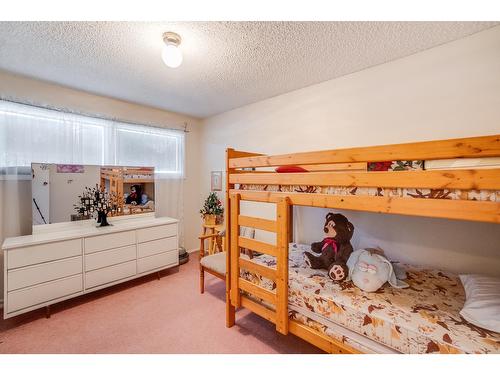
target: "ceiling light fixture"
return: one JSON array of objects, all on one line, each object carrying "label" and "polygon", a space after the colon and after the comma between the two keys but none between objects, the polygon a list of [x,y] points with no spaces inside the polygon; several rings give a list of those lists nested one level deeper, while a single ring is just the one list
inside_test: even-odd
[{"label": "ceiling light fixture", "polygon": [[165,32],[163,35],[163,40],[165,44],[163,48],[162,54],[162,58],[164,62],[168,67],[175,68],[181,65],[183,58],[182,53],[179,47],[181,41],[181,37],[177,33],[171,32]]}]

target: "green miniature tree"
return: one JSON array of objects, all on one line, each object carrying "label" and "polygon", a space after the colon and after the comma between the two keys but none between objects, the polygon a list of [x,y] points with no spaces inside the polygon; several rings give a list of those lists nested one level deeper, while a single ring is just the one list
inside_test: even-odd
[{"label": "green miniature tree", "polygon": [[220,216],[223,214],[224,210],[222,203],[218,197],[215,192],[211,192],[205,201],[203,207],[200,211],[201,216],[203,217],[206,215],[213,215]]}]

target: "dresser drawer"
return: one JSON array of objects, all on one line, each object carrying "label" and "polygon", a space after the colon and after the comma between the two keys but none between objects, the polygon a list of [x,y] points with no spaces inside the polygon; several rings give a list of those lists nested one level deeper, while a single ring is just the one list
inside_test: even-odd
[{"label": "dresser drawer", "polygon": [[85,253],[87,254],[109,249],[111,249],[131,245],[135,245],[135,230],[130,231],[111,234],[102,235],[93,237],[85,238]]},{"label": "dresser drawer", "polygon": [[82,256],[75,257],[41,264],[16,269],[8,271],[7,282],[7,290],[10,291],[62,278],[78,274],[82,274]]},{"label": "dresser drawer", "polygon": [[9,313],[42,303],[48,302],[83,291],[82,280],[82,276],[81,274],[49,282],[24,289],[22,289],[8,293],[7,306]]},{"label": "dresser drawer", "polygon": [[177,249],[178,245],[178,240],[177,235],[173,237],[165,238],[157,240],[150,241],[138,244],[138,249],[137,254],[138,258],[141,258],[157,254],[168,251]]},{"label": "dresser drawer", "polygon": [[82,254],[82,239],[76,239],[74,240],[63,241],[12,249],[8,250],[7,261],[7,268],[10,269],[27,266],[40,263],[77,256]]},{"label": "dresser drawer", "polygon": [[158,254],[144,258],[138,259],[137,262],[137,272],[138,274],[153,270],[170,266],[178,265],[178,250],[173,250],[168,252]]},{"label": "dresser drawer", "polygon": [[128,262],[119,264],[101,269],[96,270],[89,272],[85,274],[86,285],[86,289],[92,288],[98,286],[129,277],[136,275],[136,261],[134,260]]},{"label": "dresser drawer", "polygon": [[137,230],[137,241],[138,243],[164,238],[173,236],[177,236],[177,222],[172,224],[164,225],[147,228]]},{"label": "dresser drawer", "polygon": [[125,262],[136,259],[136,245],[131,245],[133,246],[129,246],[110,250],[102,251],[91,254],[85,255],[85,270],[90,271],[101,268]]}]

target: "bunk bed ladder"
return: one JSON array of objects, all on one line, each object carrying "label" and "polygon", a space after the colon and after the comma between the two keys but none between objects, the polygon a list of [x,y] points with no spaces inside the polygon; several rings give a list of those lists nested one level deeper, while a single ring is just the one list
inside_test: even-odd
[{"label": "bunk bed ladder", "polygon": [[[271,291],[240,277],[231,277],[230,294],[231,304],[235,307],[244,307],[274,323],[278,332],[287,335],[289,330],[288,309],[288,245],[290,237],[291,217],[291,209],[289,197],[281,197],[276,205],[277,213],[276,220],[272,220],[240,215],[240,208],[241,194],[230,194],[230,275],[240,275],[240,267],[274,281],[276,285],[275,291]],[[239,231],[240,226],[244,226],[276,233],[276,245],[271,244],[240,236]],[[245,248],[276,257],[277,268],[267,267],[240,256],[240,248]],[[242,295],[242,291],[246,293]]]}]

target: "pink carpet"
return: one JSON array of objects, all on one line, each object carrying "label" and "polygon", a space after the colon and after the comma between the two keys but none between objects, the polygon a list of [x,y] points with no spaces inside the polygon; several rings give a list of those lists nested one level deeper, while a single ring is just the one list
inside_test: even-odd
[{"label": "pink carpet", "polygon": [[175,269],[164,271],[161,280],[157,280],[155,275],[148,276],[52,306],[52,317],[46,320],[44,310],[38,310],[6,320],[0,320],[0,353],[259,353],[322,353],[319,349],[292,335],[284,336],[275,331],[274,325],[247,310],[238,311],[236,325],[229,329],[225,327],[224,282],[206,274],[206,294],[198,294],[198,264],[195,254],[191,254],[190,262]]}]

